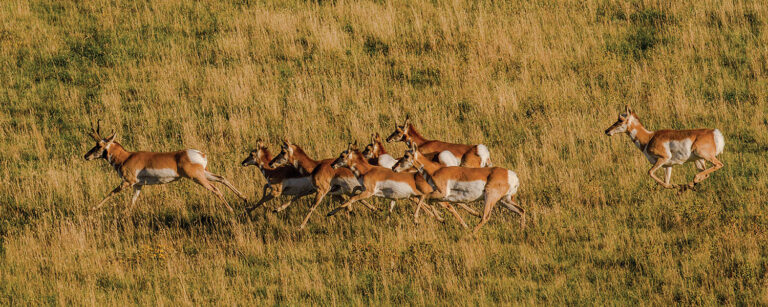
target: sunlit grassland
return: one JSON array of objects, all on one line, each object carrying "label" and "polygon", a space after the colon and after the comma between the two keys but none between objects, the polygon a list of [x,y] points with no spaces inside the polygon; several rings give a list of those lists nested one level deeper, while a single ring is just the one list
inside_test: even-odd
[{"label": "sunlit grassland", "polygon": [[[768,304],[768,196],[768,27],[768,7],[760,1],[625,2],[601,1],[513,2],[457,1],[337,2],[179,1],[9,1],[0,1],[0,304],[247,304],[257,302],[269,304],[480,304],[503,303],[536,304]],[[124,215],[127,192],[97,214],[87,211],[120,182],[106,161],[87,162],[81,157],[93,144],[86,132],[90,121],[102,119],[103,130],[117,130],[119,141],[130,150],[162,151],[195,148],[208,154],[210,169],[225,176],[253,200],[259,198],[264,181],[257,169],[238,166],[258,137],[270,141],[273,150],[284,136],[318,158],[334,157],[351,141],[366,142],[371,132],[386,134],[408,114],[426,138],[488,145],[494,164],[516,170],[521,181],[519,200],[528,213],[529,226],[522,230],[517,216],[501,208],[475,239],[446,213],[445,225],[423,217],[417,226],[412,221],[413,206],[402,201],[393,214],[368,212],[359,205],[352,216],[323,217],[335,202],[325,202],[304,231],[296,230],[308,207],[305,200],[279,215],[260,209],[248,220],[234,194],[225,194],[238,210],[231,216],[212,195],[189,181],[145,188],[137,206]],[[719,128],[725,135],[724,167],[693,191],[681,194],[660,188],[645,174],[650,165],[625,135],[608,138],[603,133],[626,103],[632,106],[648,129]],[[694,173],[693,164],[675,168],[673,182],[690,181]],[[387,143],[389,151],[399,156],[405,146]]]}]

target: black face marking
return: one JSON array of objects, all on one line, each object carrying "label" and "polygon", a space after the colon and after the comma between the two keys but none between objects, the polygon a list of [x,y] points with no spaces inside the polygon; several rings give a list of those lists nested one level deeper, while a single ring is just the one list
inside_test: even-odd
[{"label": "black face marking", "polygon": [[269,166],[273,168],[284,166],[288,162],[287,153],[286,149],[284,147],[283,149],[278,156],[273,159],[273,160],[269,162]]},{"label": "black face marking", "polygon": [[91,160],[99,158],[107,158],[106,144],[102,141],[100,141],[91,149],[85,154],[84,158],[87,160]]}]

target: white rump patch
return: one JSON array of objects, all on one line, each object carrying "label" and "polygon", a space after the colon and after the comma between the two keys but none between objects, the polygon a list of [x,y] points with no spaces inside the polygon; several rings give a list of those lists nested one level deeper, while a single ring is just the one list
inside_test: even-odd
[{"label": "white rump patch", "polygon": [[519,179],[516,174],[516,173],[510,170],[508,170],[508,176],[507,180],[509,185],[509,188],[506,194],[506,195],[511,196],[515,195],[517,193],[519,186]]},{"label": "white rump patch", "polygon": [[392,155],[387,154],[383,154],[379,156],[378,161],[378,165],[387,168],[391,169],[397,162],[398,161],[391,156]]},{"label": "white rump patch", "polygon": [[282,181],[283,188],[282,195],[298,195],[311,193],[315,189],[312,183],[310,175],[304,177],[292,178],[288,178]]},{"label": "white rump patch", "polygon": [[154,169],[146,168],[140,170],[136,172],[136,177],[139,183],[143,185],[150,185],[163,184],[171,182],[176,180],[180,178],[178,173],[174,170],[165,168],[161,169]]},{"label": "white rump patch", "polygon": [[445,150],[447,151],[442,151],[438,156],[438,160],[442,165],[447,166],[459,166],[461,162],[460,159],[455,156],[449,151]]},{"label": "white rump patch", "polygon": [[203,153],[197,150],[193,149],[188,149],[186,152],[188,157],[192,163],[197,164],[199,164],[203,166],[203,168],[206,168],[208,162],[206,158],[204,157]]},{"label": "white rump patch", "polygon": [[413,190],[409,184],[397,181],[391,180],[384,180],[386,181],[377,182],[375,188],[374,195],[380,197],[384,197],[392,199],[397,199],[406,198],[414,194]]},{"label": "white rump patch", "polygon": [[484,195],[484,190],[486,182],[482,180],[476,180],[474,181],[448,181],[446,194],[444,199],[451,202],[470,202],[478,199]]},{"label": "white rump patch", "polygon": [[716,153],[716,155],[719,155],[723,151],[725,143],[724,138],[722,134],[718,129],[714,129],[713,134],[714,134],[714,138]]},{"label": "white rump patch", "polygon": [[477,144],[477,152],[480,158],[481,158],[481,162],[480,167],[486,167],[490,166],[490,153],[488,149],[485,145],[481,144]]}]

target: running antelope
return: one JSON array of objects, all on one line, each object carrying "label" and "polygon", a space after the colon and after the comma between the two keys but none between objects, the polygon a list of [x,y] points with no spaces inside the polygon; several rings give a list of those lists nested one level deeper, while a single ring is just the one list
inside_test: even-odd
[{"label": "running antelope", "polygon": [[[691,188],[708,177],[711,173],[723,167],[723,163],[716,158],[723,150],[725,143],[722,133],[717,129],[675,130],[669,130],[649,131],[644,128],[636,114],[626,105],[625,112],[619,115],[617,121],[605,131],[606,135],[611,136],[617,133],[626,132],[635,145],[640,149],[648,160],[653,166],[649,169],[648,175],[665,188],[674,188],[678,186],[670,184],[673,166],[693,161],[699,173],[695,175],[693,181],[680,189]],[[656,176],[655,172],[662,166],[665,170],[665,180],[663,181]],[[706,169],[706,160],[714,165]]]},{"label": "running antelope", "polygon": [[[338,168],[336,169],[331,166],[333,159],[328,159],[316,161],[311,158],[298,146],[289,142],[284,139],[281,152],[269,163],[270,167],[275,168],[287,165],[292,165],[298,169],[311,176],[311,181],[316,191],[315,201],[300,226],[302,230],[314,211],[327,194],[336,195],[354,195],[361,191],[363,187],[349,168]],[[364,201],[360,201],[367,207],[372,210],[377,209]]]},{"label": "running antelope", "polygon": [[421,136],[407,116],[403,126],[396,126],[394,132],[387,138],[387,142],[399,141],[400,142],[406,142],[406,145],[413,143],[422,150],[422,154],[428,156],[435,156],[435,160],[446,166],[483,167],[488,167],[492,165],[490,161],[490,154],[488,149],[484,144],[472,145],[456,144],[433,140],[428,140]]},{"label": "running antelope", "polygon": [[[405,172],[401,173],[395,172],[390,168],[370,164],[363,154],[358,151],[357,144],[350,143],[347,150],[343,151],[335,161],[331,165],[333,169],[349,168],[360,181],[365,189],[360,194],[353,196],[346,202],[329,213],[329,217],[341,209],[346,208],[350,210],[350,206],[353,202],[374,196],[392,199],[409,199],[413,200],[414,197],[422,195],[424,191],[431,192],[431,186],[418,174]],[[449,205],[450,212],[457,212]],[[436,218],[443,220],[437,214]]]},{"label": "running antelope", "polygon": [[[431,186],[433,193],[424,193],[423,198],[455,203],[471,202],[483,198],[484,202],[484,211],[480,223],[474,228],[473,233],[477,233],[480,228],[489,220],[493,207],[499,201],[507,208],[521,216],[521,225],[525,226],[525,211],[514,201],[519,185],[518,176],[513,171],[498,167],[478,168],[472,168],[456,166],[450,167],[445,167],[425,157],[413,143],[410,148],[393,168],[395,171],[415,167]],[[417,206],[417,214],[421,207]]]},{"label": "running antelope", "polygon": [[[362,153],[363,157],[368,160],[369,164],[376,165],[391,169],[398,160],[387,153],[380,136],[379,133],[376,133],[371,136],[371,143],[367,145]],[[390,203],[389,212],[392,212],[397,201],[393,200]],[[410,172],[415,172],[415,170],[407,170]]]},{"label": "running antelope", "polygon": [[291,203],[304,196],[311,194],[315,192],[309,174],[303,174],[296,168],[292,166],[284,166],[275,168],[271,168],[268,164],[274,158],[266,145],[260,138],[256,143],[256,149],[252,150],[242,163],[242,166],[256,165],[264,176],[267,182],[263,187],[262,197],[257,203],[245,209],[249,213],[263,204],[273,199],[282,195],[293,196],[290,200],[274,210],[274,212],[279,212],[291,205]]},{"label": "running antelope", "polygon": [[129,209],[133,207],[144,185],[151,185],[164,184],[175,181],[182,177],[191,179],[213,193],[222,200],[229,211],[233,211],[221,192],[210,182],[218,182],[223,184],[233,191],[236,195],[244,200],[247,200],[237,189],[221,176],[211,173],[206,168],[208,161],[203,153],[194,149],[189,149],[172,152],[128,152],[122,145],[115,141],[116,135],[114,131],[106,138],[100,137],[100,121],[97,128],[91,128],[90,136],[96,141],[96,145],[84,155],[85,160],[90,160],[102,158],[108,161],[117,172],[123,181],[98,204],[91,210],[96,210],[103,206],[110,198],[128,187],[132,187],[134,192]]}]

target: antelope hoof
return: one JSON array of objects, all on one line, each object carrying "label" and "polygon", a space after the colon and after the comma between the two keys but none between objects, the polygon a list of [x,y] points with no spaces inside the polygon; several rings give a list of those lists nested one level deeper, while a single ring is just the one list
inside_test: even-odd
[{"label": "antelope hoof", "polygon": [[327,217],[330,217],[334,215],[339,211],[345,208],[346,207],[340,206],[342,207],[338,207],[334,209],[327,214]]}]

